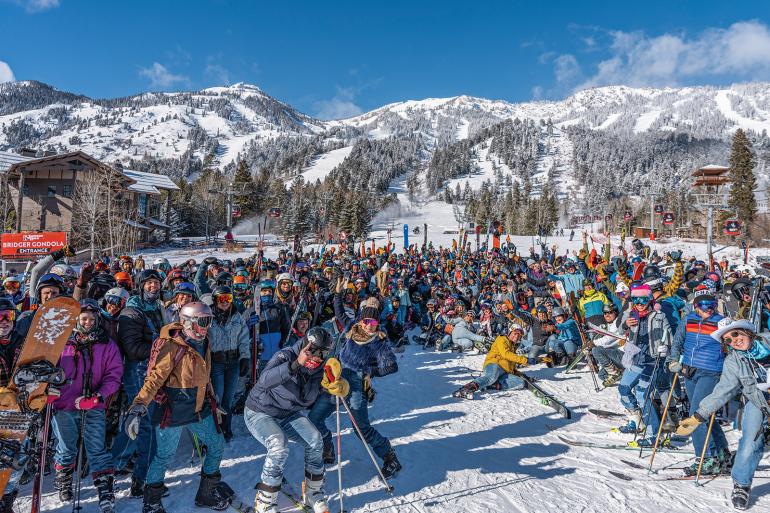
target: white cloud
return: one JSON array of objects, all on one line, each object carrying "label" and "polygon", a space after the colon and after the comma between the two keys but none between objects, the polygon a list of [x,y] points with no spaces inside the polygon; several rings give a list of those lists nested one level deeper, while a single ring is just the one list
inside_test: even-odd
[{"label": "white cloud", "polygon": [[189,84],[189,78],[183,75],[178,75],[171,72],[163,65],[155,61],[150,67],[144,68],[140,68],[139,75],[148,79],[149,79],[151,88],[168,88],[177,83],[184,84]]},{"label": "white cloud", "polygon": [[554,59],[554,71],[557,82],[562,83],[567,83],[572,82],[578,78],[581,74],[580,66],[576,58],[570,54],[563,54]]},{"label": "white cloud", "polygon": [[0,61],[0,83],[9,82],[16,80],[13,73],[9,65],[5,61]]},{"label": "white cloud", "polygon": [[316,103],[316,117],[323,119],[342,119],[356,116],[364,112],[359,106],[354,103],[355,97],[355,90],[352,88],[341,88],[337,87],[337,93],[332,99],[321,101]]},{"label": "white cloud", "polygon": [[[685,34],[664,34],[652,37],[642,32],[610,31],[611,43],[607,49],[610,55],[598,63],[594,74],[580,83],[573,82],[574,89],[616,84],[657,87],[681,85],[689,80],[725,77],[735,80],[765,80],[770,78],[770,31],[767,25],[759,21],[753,20],[734,23],[727,28],[710,28],[690,38]],[[578,77],[569,75],[569,65],[566,74],[558,59],[554,61],[554,72],[558,82],[560,76],[566,81]]]},{"label": "white cloud", "polygon": [[217,85],[231,85],[231,80],[229,71],[222,65],[210,63],[206,65],[204,72],[218,82]]},{"label": "white cloud", "polygon": [[60,3],[60,0],[14,0],[16,4],[24,7],[27,12],[32,13],[38,12],[54,8],[59,7]]}]

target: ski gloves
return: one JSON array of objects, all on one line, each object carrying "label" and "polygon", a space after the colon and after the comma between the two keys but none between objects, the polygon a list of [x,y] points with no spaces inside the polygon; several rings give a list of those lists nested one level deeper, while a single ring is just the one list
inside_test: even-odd
[{"label": "ski gloves", "polygon": [[324,376],[321,383],[322,386],[329,394],[345,398],[349,391],[349,383],[345,379],[341,377],[342,367],[338,359],[333,357],[328,359],[324,367]]},{"label": "ski gloves", "polygon": [[260,315],[254,312],[249,316],[249,317],[246,322],[248,328],[251,328],[255,326],[259,323],[260,319]]},{"label": "ski gloves", "polygon": [[670,361],[668,365],[668,370],[672,373],[679,373],[682,369],[682,364],[678,361]]},{"label": "ski gloves", "polygon": [[90,410],[96,407],[102,403],[102,398],[97,394],[90,397],[82,396],[78,397],[75,401],[75,408],[79,410]]},{"label": "ski gloves", "polygon": [[147,408],[142,404],[134,404],[129,408],[124,425],[124,429],[127,435],[131,440],[135,440],[137,438],[139,431],[141,418],[147,414]]},{"label": "ski gloves", "polygon": [[698,427],[705,420],[697,413],[681,421],[676,431],[676,435],[686,436],[690,436]]}]

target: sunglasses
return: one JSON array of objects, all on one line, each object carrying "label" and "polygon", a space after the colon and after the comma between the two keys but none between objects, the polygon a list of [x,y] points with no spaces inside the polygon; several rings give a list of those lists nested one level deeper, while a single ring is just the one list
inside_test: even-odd
[{"label": "sunglasses", "polygon": [[0,311],[0,322],[12,322],[15,320],[16,316],[16,312],[13,310],[7,310],[3,311]]},{"label": "sunglasses", "polygon": [[695,303],[696,307],[701,310],[712,310],[716,309],[717,305],[717,301],[699,301]]},{"label": "sunglasses", "polygon": [[215,297],[216,302],[219,303],[232,303],[233,299],[233,295],[231,294],[220,294]]},{"label": "sunglasses", "polygon": [[362,319],[363,324],[368,327],[375,327],[375,328],[379,325],[379,321],[377,319],[371,318],[366,318]]},{"label": "sunglasses", "polygon": [[118,296],[105,296],[104,300],[107,304],[116,306],[124,304],[124,299]]},{"label": "sunglasses", "polygon": [[645,305],[651,302],[651,298],[644,296],[646,297],[633,297],[631,300],[632,303],[636,305]]},{"label": "sunglasses", "polygon": [[737,342],[737,337],[743,334],[740,330],[733,330],[731,331],[726,333],[722,336],[722,340],[726,343],[730,345],[731,345],[735,342]]}]

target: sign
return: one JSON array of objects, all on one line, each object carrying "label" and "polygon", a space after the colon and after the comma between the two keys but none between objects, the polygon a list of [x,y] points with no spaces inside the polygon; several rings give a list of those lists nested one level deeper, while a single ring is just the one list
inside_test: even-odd
[{"label": "sign", "polygon": [[724,222],[723,227],[723,234],[730,236],[737,236],[741,234],[741,224],[739,220],[735,219],[729,219]]},{"label": "sign", "polygon": [[632,213],[630,210],[626,210],[624,214],[624,221],[626,222],[630,222],[632,218]]},{"label": "sign", "polygon": [[673,212],[664,212],[662,215],[662,221],[664,225],[673,225],[675,220],[675,216]]},{"label": "sign", "polygon": [[663,205],[655,205],[654,208],[654,212],[659,215],[663,214],[664,210],[664,209]]},{"label": "sign", "polygon": [[48,255],[51,252],[64,247],[67,242],[67,236],[66,232],[24,232],[20,233],[12,233],[2,234],[2,249],[0,253],[4,258],[13,258],[36,257]]}]

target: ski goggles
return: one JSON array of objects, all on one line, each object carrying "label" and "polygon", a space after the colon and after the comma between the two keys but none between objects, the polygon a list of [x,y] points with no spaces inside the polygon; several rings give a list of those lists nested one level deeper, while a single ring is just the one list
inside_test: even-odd
[{"label": "ski goggles", "polygon": [[314,357],[324,360],[329,356],[330,350],[326,348],[324,348],[311,344],[308,349],[308,352]]},{"label": "ski goggles", "polygon": [[9,281],[4,284],[3,287],[8,290],[18,291],[20,288],[20,284],[19,282]]},{"label": "ski goggles", "polygon": [[233,289],[240,292],[244,292],[249,290],[249,285],[246,283],[234,283],[232,286]]},{"label": "ski goggles", "polygon": [[695,307],[703,311],[711,310],[715,310],[716,309],[718,304],[717,301],[712,301],[708,300],[710,301],[698,301],[695,303]]},{"label": "ski goggles", "polygon": [[232,303],[233,301],[233,294],[220,294],[214,297],[217,303]]},{"label": "ski goggles", "polygon": [[362,319],[362,322],[365,326],[374,328],[378,327],[379,323],[380,322],[376,319],[372,318],[366,318]]},{"label": "ski goggles", "polygon": [[195,317],[191,319],[198,326],[202,328],[208,328],[211,324],[212,320],[212,316],[198,316],[200,317]]},{"label": "ski goggles", "polygon": [[648,304],[652,301],[652,297],[648,296],[643,296],[641,297],[635,297],[631,298],[631,300],[632,304],[637,305],[644,305]]},{"label": "ski goggles", "polygon": [[0,311],[0,322],[14,322],[14,321],[16,317],[16,311],[14,310],[3,310],[5,311]]},{"label": "ski goggles", "polygon": [[125,303],[124,299],[118,296],[105,296],[104,299],[107,304],[115,306],[121,306]]}]

